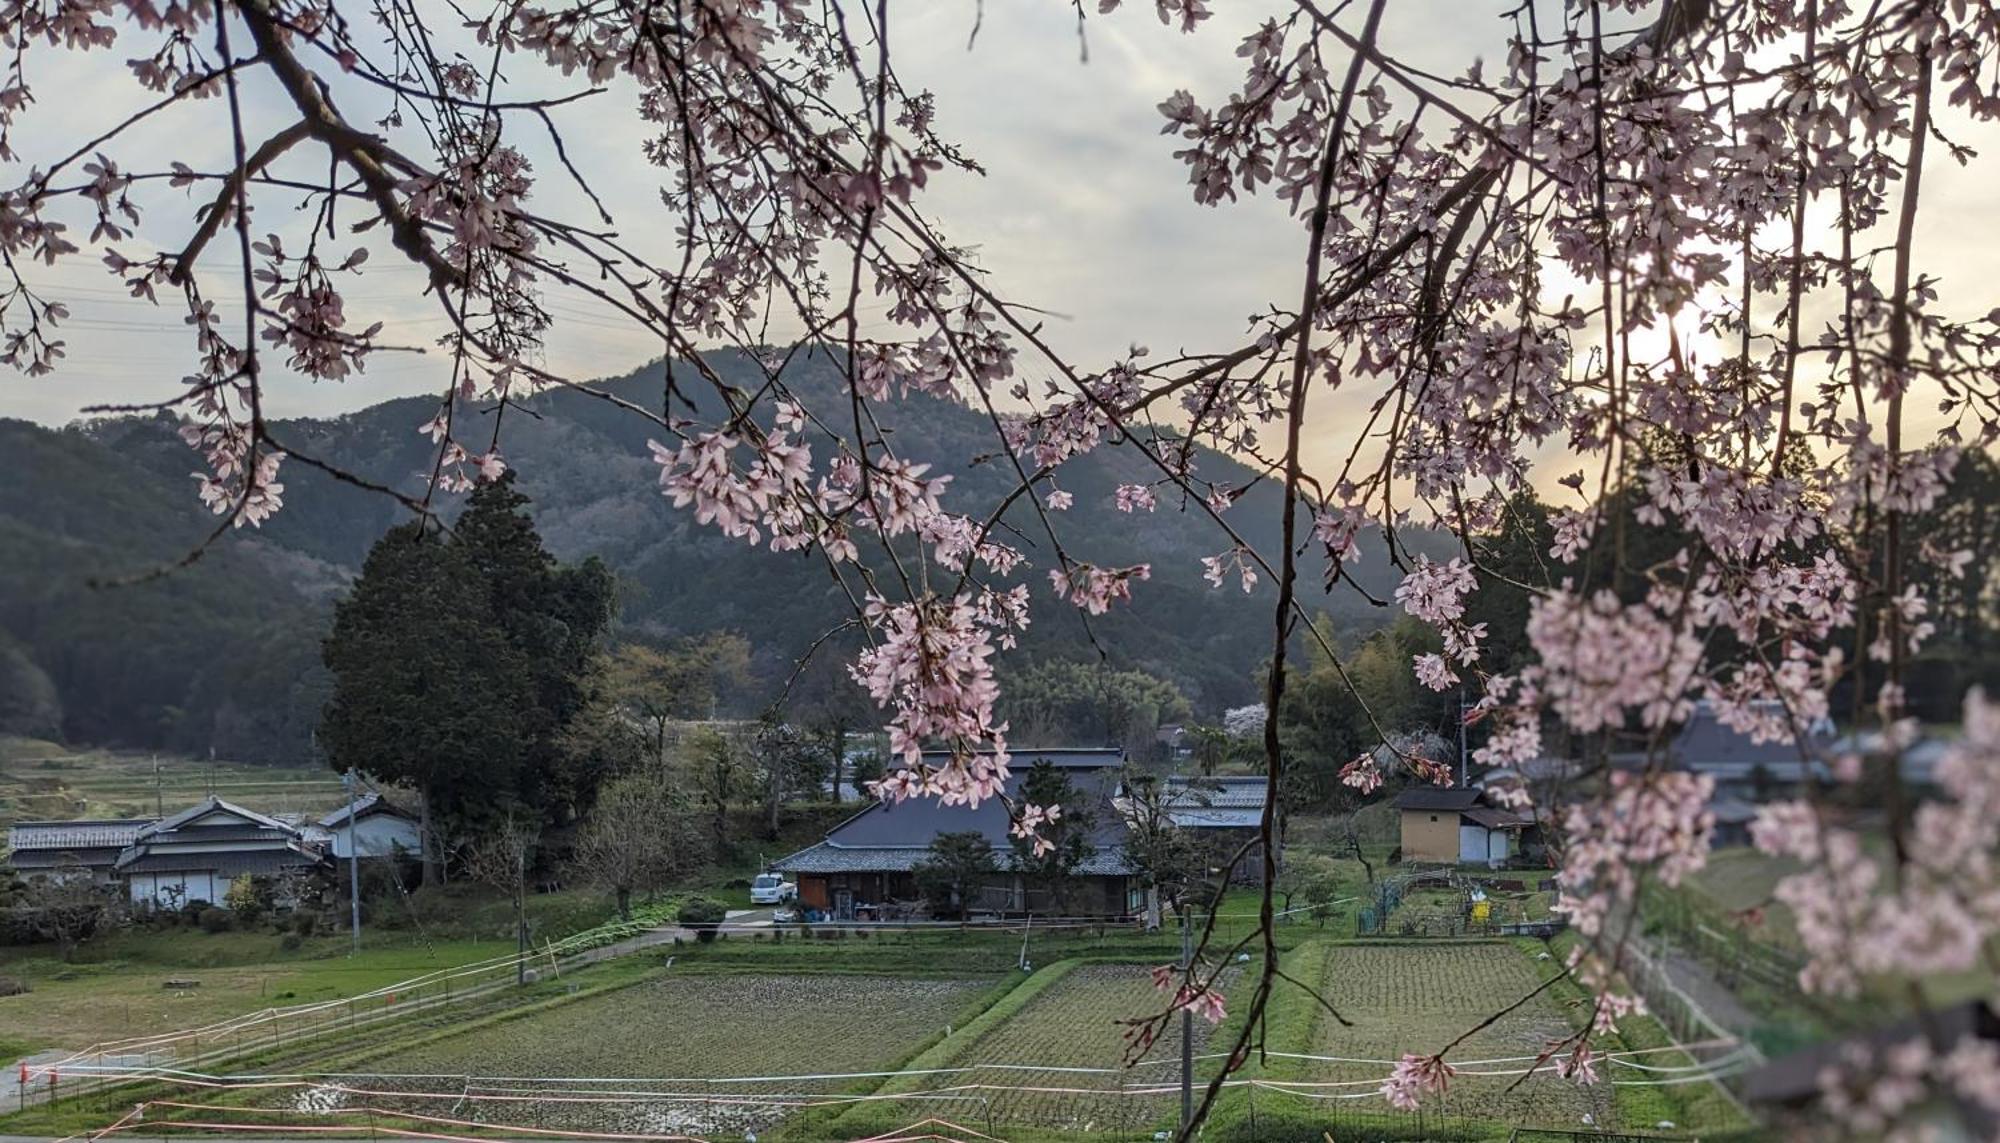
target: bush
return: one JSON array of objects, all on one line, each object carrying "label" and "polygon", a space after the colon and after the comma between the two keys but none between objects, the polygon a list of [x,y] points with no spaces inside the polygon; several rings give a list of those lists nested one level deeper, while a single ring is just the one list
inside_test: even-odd
[{"label": "bush", "polygon": [[203,931],[213,934],[227,931],[232,927],[233,919],[228,910],[211,906],[202,910],[198,916],[198,924]]},{"label": "bush", "polygon": [[318,929],[320,918],[317,912],[309,910],[299,910],[292,915],[291,922],[293,931],[302,938],[307,938],[315,935]]},{"label": "bush", "polygon": [[717,937],[717,927],[726,917],[726,907],[721,903],[704,897],[693,897],[681,905],[678,914],[678,923],[695,932],[698,940],[704,943],[712,942]]},{"label": "bush", "polygon": [[247,928],[271,911],[273,900],[273,888],[269,878],[246,874],[233,879],[224,895],[224,903]]},{"label": "bush", "polygon": [[0,997],[23,995],[30,991],[29,983],[24,979],[8,976],[0,975]]},{"label": "bush", "polygon": [[286,952],[296,952],[303,946],[303,938],[297,931],[284,934],[280,942],[280,950]]}]

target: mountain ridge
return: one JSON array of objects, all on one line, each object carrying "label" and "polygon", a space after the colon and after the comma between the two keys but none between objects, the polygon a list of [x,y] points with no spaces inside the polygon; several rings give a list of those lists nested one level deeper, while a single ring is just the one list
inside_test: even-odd
[{"label": "mountain ridge", "polygon": [[[382,532],[407,514],[392,498],[348,485],[295,461],[284,469],[286,506],[260,530],[235,530],[185,569],[118,588],[90,587],[94,580],[129,578],[184,557],[215,524],[195,498],[190,472],[199,465],[165,416],[103,420],[55,430],[0,420],[0,450],[24,460],[0,496],[0,718],[45,675],[62,701],[55,728],[74,742],[199,750],[273,761],[304,756],[326,681],[316,659],[331,602]],[[759,550],[696,523],[661,497],[646,440],[662,435],[657,425],[587,394],[556,389],[526,398],[511,412],[501,444],[549,549],[565,561],[600,556],[619,579],[622,611],[614,637],[650,641],[730,629],[750,637],[759,676],[774,684],[813,640],[852,615],[849,603],[817,556]],[[1109,443],[1066,464],[1057,477],[1076,505],[1056,518],[1079,557],[1108,565],[1151,563],[1154,578],[1135,587],[1133,604],[1090,619],[1051,602],[1044,576],[1051,559],[1031,507],[1017,502],[1005,520],[1035,569],[1023,573],[1037,602],[1036,619],[1015,654],[1107,659],[1173,680],[1205,715],[1255,698],[1255,670],[1268,651],[1271,597],[1267,583],[1250,593],[1203,583],[1199,559],[1229,546],[1204,515],[1163,495],[1155,513],[1119,513],[1112,504],[1119,483],[1145,483],[1154,470],[1135,449]],[[419,495],[434,447],[417,429],[436,408],[432,398],[397,398],[337,417],[276,422],[277,439],[328,464]],[[985,412],[919,393],[895,401],[895,447],[953,477],[946,506],[977,513],[1018,480],[994,448]],[[1279,543],[1279,493],[1231,458],[1203,450],[1195,461],[1204,474],[1249,489],[1230,511],[1231,524],[1264,551]],[[829,358],[808,354],[787,370],[787,385],[825,399],[841,381]],[[657,361],[601,387],[642,405],[658,406],[665,366]],[[1343,631],[1373,628],[1389,617],[1344,590],[1325,601]],[[1356,572],[1378,598],[1394,585],[1377,536]],[[733,384],[755,385],[756,363],[724,352],[704,360]],[[721,406],[713,394],[694,398],[693,417],[712,420]]]}]

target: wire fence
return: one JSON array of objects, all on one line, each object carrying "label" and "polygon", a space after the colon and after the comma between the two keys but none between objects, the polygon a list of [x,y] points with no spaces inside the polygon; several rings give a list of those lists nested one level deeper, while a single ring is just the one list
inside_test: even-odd
[{"label": "wire fence", "polygon": [[661,930],[656,921],[602,926],[541,948],[437,970],[350,997],[260,1009],[211,1024],[164,1033],[101,1042],[54,1060],[19,1065],[16,1077],[18,1106],[25,1107],[72,1097],[129,1080],[128,1076],[154,1069],[186,1069],[215,1066],[223,1062],[336,1037],[351,1039],[428,1012],[460,1005],[600,959],[599,952],[619,942]]},{"label": "wire fence", "polygon": [[709,935],[821,941],[858,937],[936,937],[974,931],[1005,936],[1104,934],[1141,928],[1143,921],[1114,921],[1096,917],[1026,918],[985,921],[846,922],[805,925],[721,922],[698,930],[647,919],[604,925],[534,949],[433,971],[349,997],[259,1009],[203,1026],[101,1042],[53,1060],[21,1064],[15,1077],[17,1106],[24,1107],[85,1095],[158,1069],[203,1069],[255,1056],[276,1057],[299,1047],[337,1041],[343,1048],[388,1035],[408,1021],[474,1004],[508,1004],[512,987],[569,972],[605,958]]},{"label": "wire fence", "polygon": [[[212,1075],[182,1069],[106,1066],[105,1078],[153,1084],[170,1093],[141,1103],[137,1115],[151,1135],[169,1127],[324,1132],[346,1126],[413,1125],[419,1135],[440,1130],[636,1140],[739,1139],[767,1131],[800,1112],[824,1112],[834,1136],[846,1112],[868,1107],[893,1120],[969,1123],[989,1134],[1011,1128],[1126,1137],[1172,1120],[1179,1090],[1178,1060],[1147,1060],[1131,1066],[1083,1067],[981,1061],[937,1068],[748,1076],[572,1077],[346,1072]],[[1303,1112],[1324,1124],[1393,1122],[1408,1127],[1451,1119],[1449,1106],[1400,1113],[1387,1105],[1380,1088],[1395,1063],[1391,1060],[1273,1052],[1272,1059],[1363,1067],[1367,1078],[1332,1080],[1231,1078],[1224,1090],[1242,1093],[1252,1116]],[[1745,1065],[1744,1044],[1727,1040],[1611,1053],[1600,1058],[1608,1086],[1665,1087],[1714,1082]],[[1562,1056],[1521,1055],[1459,1061],[1457,1083],[1557,1082]],[[1193,1082],[1205,1086],[1228,1061],[1223,1052],[1196,1055]],[[1689,1047],[1713,1053],[1708,1061],[1688,1064],[1668,1062]]]}]

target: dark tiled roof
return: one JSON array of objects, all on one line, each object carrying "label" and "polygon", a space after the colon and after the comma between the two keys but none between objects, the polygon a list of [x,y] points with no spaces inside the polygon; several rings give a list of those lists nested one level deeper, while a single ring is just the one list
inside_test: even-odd
[{"label": "dark tiled roof", "polygon": [[58,869],[71,866],[87,868],[108,868],[114,864],[124,847],[120,846],[80,848],[66,850],[44,849],[15,850],[7,858],[8,864],[17,869]]},{"label": "dark tiled roof", "polygon": [[[296,835],[296,829],[272,817],[252,811],[211,795],[205,801],[143,828],[135,840],[147,838],[181,829],[211,813],[218,813],[241,820],[242,826],[222,827],[198,827],[204,830],[224,828],[269,831],[286,836]],[[203,836],[213,836],[204,832]]]},{"label": "dark tiled roof", "polygon": [[72,850],[84,848],[121,847],[131,844],[141,831],[153,824],[149,819],[102,819],[69,821],[27,821],[14,823],[8,831],[8,848],[17,852],[28,850]]},{"label": "dark tiled roof", "polygon": [[120,860],[118,872],[123,875],[179,872],[212,873],[218,876],[236,877],[245,874],[270,874],[315,866],[322,860],[318,855],[293,848],[219,853],[199,853],[155,852],[138,847]]},{"label": "dark tiled roof", "polygon": [[1508,810],[1495,807],[1474,806],[1460,811],[1464,818],[1488,829],[1505,828],[1519,828],[1532,824],[1532,819]]},{"label": "dark tiled roof", "polygon": [[[857,847],[822,842],[773,863],[772,868],[782,872],[812,874],[910,872],[928,856],[928,847],[894,846]],[[1098,849],[1079,866],[1077,872],[1089,876],[1125,876],[1137,871],[1120,846],[1108,849]],[[1011,868],[1012,850],[995,847],[995,865],[1002,869]]]},{"label": "dark tiled roof", "polygon": [[1267,782],[1263,777],[1190,778],[1176,776],[1166,779],[1164,795],[1168,806],[1177,808],[1183,805],[1208,808],[1262,808],[1265,802]]},{"label": "dark tiled roof", "polygon": [[[904,871],[921,861],[935,835],[952,832],[977,832],[987,840],[1003,863],[1011,850],[1007,809],[998,798],[985,799],[977,807],[945,806],[932,797],[913,797],[898,803],[879,802],[868,806],[829,831],[824,842],[773,863],[773,868],[799,872]],[[1089,840],[1101,859],[1107,854],[1121,855],[1126,830],[1112,804],[1123,762],[1122,752],[1114,749],[1019,750],[1012,755],[1006,793],[1017,799],[1029,770],[1039,761],[1069,770],[1068,778],[1095,810],[1096,826]],[[809,861],[834,863],[819,869],[798,863]],[[834,852],[810,857],[822,849]]]},{"label": "dark tiled roof", "polygon": [[[864,848],[905,846],[922,849],[939,833],[977,831],[997,850],[1008,849],[1010,820],[1000,799],[987,799],[976,807],[942,805],[935,797],[912,797],[900,803],[874,803],[828,832],[826,840],[843,846]],[[1010,797],[1018,797],[1026,775],[1037,761],[1046,761],[1070,771],[1069,780],[1096,808],[1097,834],[1090,840],[1100,848],[1122,841],[1123,830],[1109,801],[1118,781],[1123,756],[1116,750],[1082,751],[1021,751],[1013,755],[1006,790]]]},{"label": "dark tiled roof", "polygon": [[1482,792],[1478,789],[1425,786],[1411,786],[1399,793],[1395,801],[1396,808],[1412,810],[1464,810],[1479,804]]},{"label": "dark tiled roof", "polygon": [[1733,777],[1747,777],[1750,771],[1761,764],[1776,780],[1795,781],[1801,779],[1806,757],[1818,758],[1824,755],[1831,736],[1809,728],[1805,742],[1757,742],[1722,723],[1708,703],[1702,702],[1674,740],[1672,751],[1677,762],[1688,769]]},{"label": "dark tiled roof", "polygon": [[[415,816],[388,801],[378,793],[370,792],[357,800],[353,808],[357,821],[381,814],[386,814],[412,821],[416,820]],[[344,805],[318,819],[317,825],[329,829],[342,826],[346,823],[349,809]]]},{"label": "dark tiled roof", "polygon": [[844,847],[823,842],[792,854],[774,863],[772,868],[787,873],[895,872],[907,872],[920,863],[928,852],[927,848],[907,847]]}]

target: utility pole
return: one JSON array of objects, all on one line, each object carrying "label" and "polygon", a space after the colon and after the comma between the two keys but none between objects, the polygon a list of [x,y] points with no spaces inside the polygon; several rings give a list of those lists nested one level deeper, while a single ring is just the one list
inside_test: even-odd
[{"label": "utility pole", "polygon": [[349,855],[350,909],[352,953],[360,952],[360,924],[356,806],[356,775],[351,767],[343,773],[343,782],[348,794],[348,811],[347,828]]},{"label": "utility pole", "polygon": [[156,818],[164,820],[163,801],[163,787],[161,771],[157,752],[151,758],[156,791]]},{"label": "utility pole", "polygon": [[[1192,1076],[1193,1054],[1192,1031],[1192,1004],[1186,1004],[1181,1010],[1180,1077],[1180,1136],[1186,1140],[1193,1121],[1193,1099]],[[1182,941],[1181,964],[1184,988],[1190,979],[1193,949],[1193,934],[1186,901],[1176,902],[1176,910],[1179,915]]]},{"label": "utility pole", "polygon": [[525,985],[528,933],[525,915],[525,842],[517,836],[514,840],[516,864],[515,907],[517,926],[517,985]]}]

